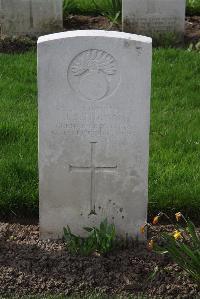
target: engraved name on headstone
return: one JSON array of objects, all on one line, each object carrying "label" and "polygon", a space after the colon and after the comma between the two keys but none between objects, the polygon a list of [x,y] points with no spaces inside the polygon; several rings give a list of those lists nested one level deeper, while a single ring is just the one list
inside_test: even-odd
[{"label": "engraved name on headstone", "polygon": [[38,79],[39,101],[39,166],[40,188],[40,232],[42,238],[58,238],[62,236],[63,227],[69,225],[73,232],[83,235],[83,226],[96,226],[105,218],[114,223],[119,235],[142,238],[139,227],[145,222],[147,213],[148,178],[149,125],[150,103],[151,69],[151,39],[126,33],[99,31],[75,31],[40,37],[38,43]]}]

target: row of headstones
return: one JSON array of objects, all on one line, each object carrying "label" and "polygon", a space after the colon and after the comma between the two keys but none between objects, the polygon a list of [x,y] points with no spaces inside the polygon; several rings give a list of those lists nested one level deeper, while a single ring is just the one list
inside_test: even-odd
[{"label": "row of headstones", "polygon": [[[37,35],[37,36],[49,33],[58,32],[62,30],[63,22],[63,8],[62,6],[63,0],[0,0],[0,18],[1,34],[10,35]],[[178,38],[182,36],[184,31],[185,15],[185,0],[123,0],[123,31],[128,32],[150,36],[167,33],[170,34],[175,34]]]}]

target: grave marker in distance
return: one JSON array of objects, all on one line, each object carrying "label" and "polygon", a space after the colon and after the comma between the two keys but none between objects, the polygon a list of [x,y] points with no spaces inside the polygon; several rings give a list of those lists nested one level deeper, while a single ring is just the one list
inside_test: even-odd
[{"label": "grave marker in distance", "polygon": [[63,15],[62,0],[0,0],[0,22],[1,36],[5,35],[8,36],[26,36],[24,35],[33,36],[38,36],[50,33],[61,31],[63,26]]},{"label": "grave marker in distance", "polygon": [[185,14],[186,0],[123,0],[123,31],[143,35],[150,36],[158,40],[163,36],[169,39],[177,40],[181,40],[183,38],[185,23]]}]

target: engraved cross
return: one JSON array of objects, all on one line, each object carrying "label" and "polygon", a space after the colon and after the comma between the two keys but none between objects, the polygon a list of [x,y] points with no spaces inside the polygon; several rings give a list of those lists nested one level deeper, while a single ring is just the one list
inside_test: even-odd
[{"label": "engraved cross", "polygon": [[95,155],[96,143],[98,142],[92,142],[90,143],[91,147],[90,160],[90,165],[88,166],[75,166],[70,164],[69,167],[69,171],[85,171],[90,172],[90,214],[96,214],[95,209],[95,188],[96,172],[101,171],[108,172],[112,172],[116,170],[117,169],[117,165],[115,166],[95,166]]}]

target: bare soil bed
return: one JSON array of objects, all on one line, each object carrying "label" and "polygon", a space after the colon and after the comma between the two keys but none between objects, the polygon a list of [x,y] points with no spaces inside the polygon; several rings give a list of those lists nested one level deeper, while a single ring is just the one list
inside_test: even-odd
[{"label": "bare soil bed", "polygon": [[196,42],[200,41],[200,16],[193,16],[189,17],[186,17],[185,30],[185,40],[189,42]]},{"label": "bare soil bed", "polygon": [[[78,293],[97,292],[103,292],[108,295],[119,294],[137,294],[143,292],[151,298],[193,298],[200,298],[200,290],[177,265],[173,264],[168,257],[162,257],[151,252],[146,249],[146,244],[139,244],[132,245],[125,249],[117,249],[106,256],[95,256],[87,257],[73,256],[68,253],[62,241],[43,241],[39,240],[39,227],[36,225],[27,225],[0,223],[0,295],[8,296],[19,295],[17,296],[37,294],[62,294],[66,295]],[[162,230],[172,230],[172,226],[159,226],[155,230],[154,234]],[[152,281],[148,279],[154,270],[157,266],[159,270]]]},{"label": "bare soil bed", "polygon": [[114,30],[121,31],[122,29],[121,25],[120,25],[116,23],[114,24],[108,20],[108,18],[101,16],[93,16],[75,15],[71,15],[64,20],[64,26],[65,30],[88,30],[92,29],[105,30]]},{"label": "bare soil bed", "polygon": [[[64,20],[64,30],[85,30],[89,29],[110,30],[122,31],[121,25],[111,23],[106,17],[100,16],[91,16],[75,15],[71,15]],[[36,38],[23,37],[19,38],[14,38],[2,37],[0,40],[0,53],[22,53],[32,49],[36,49]],[[185,44],[193,43],[197,43],[200,39],[200,16],[194,16],[190,17],[186,17],[185,30]]]}]

